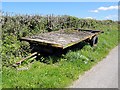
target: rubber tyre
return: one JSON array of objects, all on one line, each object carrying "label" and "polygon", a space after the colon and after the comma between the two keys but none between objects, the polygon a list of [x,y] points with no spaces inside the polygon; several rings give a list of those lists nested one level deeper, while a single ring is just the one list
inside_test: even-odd
[{"label": "rubber tyre", "polygon": [[93,39],[90,40],[90,45],[92,46],[96,46],[98,42],[98,38],[99,37],[95,36],[91,38]]}]

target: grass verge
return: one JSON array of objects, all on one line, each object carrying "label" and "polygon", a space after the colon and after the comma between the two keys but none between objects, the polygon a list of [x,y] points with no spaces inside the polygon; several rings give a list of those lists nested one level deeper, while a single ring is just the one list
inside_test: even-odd
[{"label": "grass verge", "polygon": [[88,70],[94,65],[101,60],[106,57],[106,56],[112,48],[114,48],[117,44],[118,46],[118,30],[117,25],[110,26],[110,27],[103,25],[97,29],[104,29],[104,33],[100,35],[99,36],[99,42],[97,46],[95,47],[91,47],[90,45],[86,45],[81,49],[71,50],[66,54],[58,58],[59,57],[55,57],[43,58],[47,61],[51,61],[50,62],[54,59],[57,59],[57,61],[60,61],[53,64],[46,64],[38,61],[34,61],[34,63],[30,64],[29,64],[25,67],[29,69],[25,70],[18,70],[13,68],[7,67],[3,67],[2,79],[3,85],[2,87],[5,88],[62,88],[67,86],[70,85],[71,82],[77,79],[78,79],[79,75],[83,74],[84,72]]}]

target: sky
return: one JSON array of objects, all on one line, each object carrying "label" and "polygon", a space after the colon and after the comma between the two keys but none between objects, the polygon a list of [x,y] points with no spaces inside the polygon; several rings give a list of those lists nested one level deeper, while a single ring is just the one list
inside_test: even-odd
[{"label": "sky", "polygon": [[80,18],[89,18],[93,19],[92,18],[100,20],[104,20],[109,19],[114,20],[118,20],[118,2],[2,2],[2,11],[16,14],[36,14],[45,15],[49,14],[60,15],[69,15],[74,16]]},{"label": "sky", "polygon": [[119,0],[0,0],[3,2],[119,2]]}]

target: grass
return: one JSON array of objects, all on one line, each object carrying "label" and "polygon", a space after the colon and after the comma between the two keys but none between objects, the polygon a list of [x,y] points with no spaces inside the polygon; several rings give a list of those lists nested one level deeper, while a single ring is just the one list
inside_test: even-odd
[{"label": "grass", "polygon": [[[99,41],[97,46],[95,47],[91,47],[90,45],[86,45],[81,49],[76,48],[76,49],[70,51],[64,55],[63,55],[60,57],[55,57],[57,56],[47,58],[43,58],[44,60],[49,61],[50,61],[49,64],[47,64],[37,61],[32,62],[34,63],[30,63],[24,67],[29,67],[29,69],[27,70],[20,70],[20,71],[14,68],[8,67],[3,67],[2,80],[3,84],[2,87],[5,88],[61,88],[66,87],[71,84],[74,80],[78,79],[80,74],[81,75],[85,73],[84,72],[88,70],[95,65],[104,58],[105,58],[111,49],[118,45],[118,30],[117,25],[110,26],[110,27],[103,25],[98,28],[99,29],[104,29],[104,33],[99,35]],[[59,62],[54,63],[53,65],[52,61],[53,59]],[[24,66],[22,66],[18,67],[21,68]]]}]

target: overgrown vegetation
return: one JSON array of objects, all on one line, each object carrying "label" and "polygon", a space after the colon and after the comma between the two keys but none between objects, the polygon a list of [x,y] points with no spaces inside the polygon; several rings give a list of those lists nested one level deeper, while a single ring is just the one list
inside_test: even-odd
[{"label": "overgrown vegetation", "polygon": [[[32,15],[34,16],[28,15],[16,15],[14,16],[4,15],[1,20],[2,26],[2,52],[3,78],[3,88],[59,88],[64,87],[70,84],[72,81],[77,79],[79,75],[84,73],[87,69],[88,70],[99,61],[107,55],[110,50],[118,44],[118,29],[117,22],[110,20],[104,20],[104,21],[88,19],[81,19],[71,16],[63,15],[65,16],[54,16],[52,15],[48,16]],[[11,65],[12,64],[29,54],[31,50],[29,48],[29,44],[25,42],[20,42],[19,39],[20,37],[27,36],[35,34],[53,31],[61,29],[65,29],[66,28],[88,28],[93,29],[104,30],[105,33],[100,35],[99,42],[97,46],[96,47],[92,47],[89,45],[85,45],[82,49],[76,48],[73,51],[72,49],[65,54],[60,57],[55,56],[51,56],[46,58],[41,56],[40,61],[36,61],[36,59],[33,63],[27,62],[23,63],[23,65],[22,65],[17,68],[12,68]],[[53,60],[59,61],[53,64]],[[46,61],[46,63],[39,62],[42,61]],[[24,70],[19,70],[22,69]]]}]

